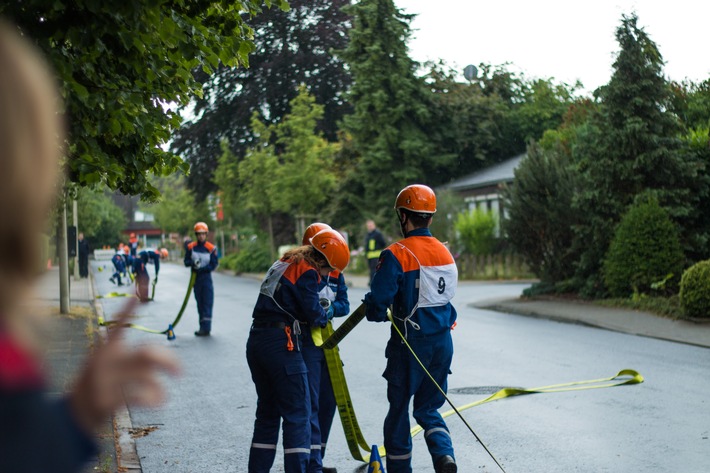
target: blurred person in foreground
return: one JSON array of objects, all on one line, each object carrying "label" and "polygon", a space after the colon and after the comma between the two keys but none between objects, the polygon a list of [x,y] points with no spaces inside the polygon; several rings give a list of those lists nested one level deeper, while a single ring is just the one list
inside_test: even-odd
[{"label": "blurred person in foreground", "polygon": [[[22,303],[29,297],[38,270],[37,257],[41,234],[58,188],[59,160],[63,136],[58,93],[42,58],[14,27],[0,20],[0,172],[6,180],[0,190],[0,237],[2,241],[0,257],[0,473],[78,472],[97,451],[94,433],[124,401],[146,406],[156,406],[163,400],[163,390],[157,379],[157,371],[178,372],[177,362],[167,352],[148,347],[131,351],[121,343],[121,328],[111,330],[107,340],[93,351],[70,392],[62,399],[48,397],[38,341],[31,333],[31,318],[17,314]],[[119,326],[124,325],[137,302],[134,298],[118,314]]]}]

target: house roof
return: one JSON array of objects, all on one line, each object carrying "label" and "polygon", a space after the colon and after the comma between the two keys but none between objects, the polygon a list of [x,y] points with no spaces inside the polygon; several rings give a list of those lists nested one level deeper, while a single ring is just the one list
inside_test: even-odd
[{"label": "house roof", "polygon": [[514,178],[514,171],[525,156],[525,153],[522,154],[455,180],[441,187],[456,191],[460,191],[484,187],[504,182],[511,182]]}]

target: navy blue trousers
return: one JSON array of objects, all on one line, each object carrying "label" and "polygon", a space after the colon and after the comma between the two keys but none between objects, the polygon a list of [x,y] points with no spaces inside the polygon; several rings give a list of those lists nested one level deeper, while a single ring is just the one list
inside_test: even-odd
[{"label": "navy blue trousers", "polygon": [[[409,403],[413,396],[413,417],[424,430],[424,435],[433,463],[445,454],[454,457],[453,448],[448,428],[438,411],[445,401],[444,396],[432,382],[397,335],[389,340],[386,350],[387,364],[383,377],[388,381],[387,394],[389,405],[389,410],[384,423],[384,441],[387,454],[387,473],[411,473],[412,440],[410,432]],[[453,355],[453,346],[450,331],[438,335],[419,338],[410,337],[408,341],[419,358],[440,387],[446,392],[448,375]]]},{"label": "navy blue trousers", "polygon": [[214,298],[214,292],[212,280],[209,273],[204,277],[198,275],[195,282],[194,289],[194,293],[197,305],[199,320],[199,326],[201,331],[211,332],[212,317],[212,313]]},{"label": "navy blue trousers", "polygon": [[248,469],[248,473],[269,473],[274,461],[280,426],[283,421],[283,442],[285,473],[306,473],[311,453],[311,404],[307,369],[301,351],[287,351],[287,336],[282,328],[251,329],[247,344],[247,360],[258,395],[253,437],[250,451]]}]

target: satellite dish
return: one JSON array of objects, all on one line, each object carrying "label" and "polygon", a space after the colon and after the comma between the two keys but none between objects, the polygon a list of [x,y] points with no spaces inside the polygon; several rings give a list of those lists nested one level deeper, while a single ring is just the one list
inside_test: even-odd
[{"label": "satellite dish", "polygon": [[464,68],[464,76],[466,80],[471,81],[477,78],[477,74],[478,72],[477,68],[473,65],[469,65]]}]

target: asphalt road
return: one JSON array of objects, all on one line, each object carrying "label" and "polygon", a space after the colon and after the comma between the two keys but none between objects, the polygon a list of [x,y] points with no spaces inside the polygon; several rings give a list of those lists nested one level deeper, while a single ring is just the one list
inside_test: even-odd
[{"label": "asphalt road", "polygon": [[[450,398],[457,407],[482,399],[505,387],[533,387],[613,376],[622,369],[635,369],[645,377],[644,384],[600,389],[528,395],[500,400],[463,411],[466,420],[508,473],[567,472],[665,472],[704,473],[710,470],[709,349],[575,325],[475,309],[468,304],[484,299],[517,296],[525,284],[484,283],[462,283],[454,301],[460,315],[454,334],[455,354],[449,384]],[[154,343],[168,346],[182,362],[185,373],[179,380],[168,380],[169,400],[161,409],[130,409],[133,427],[152,430],[135,441],[143,472],[245,472],[254,418],[256,396],[245,358],[245,345],[260,281],[215,273],[215,310],[212,338],[195,338],[192,333],[198,327],[194,297],[175,331],[177,338],[172,342],[161,336],[129,329],[126,339],[133,344]],[[345,372],[360,426],[368,443],[382,445],[382,422],[387,409],[385,380],[380,376],[385,366],[384,347],[389,334],[388,324],[363,322],[340,345]],[[174,319],[184,297],[190,271],[176,264],[163,264],[155,300],[141,307],[137,323],[162,329]],[[501,471],[460,419],[453,415],[447,419],[454,443],[461,473]],[[366,467],[350,457],[340,425],[336,418],[324,465],[337,467],[340,473],[366,473]],[[414,472],[434,471],[422,435],[414,437]],[[118,289],[108,281],[110,262],[93,262],[108,268],[97,275],[97,290],[101,295]],[[102,299],[107,319],[120,306],[121,298]],[[366,290],[350,289],[351,307],[355,308]],[[280,447],[273,472],[283,471]]]}]

